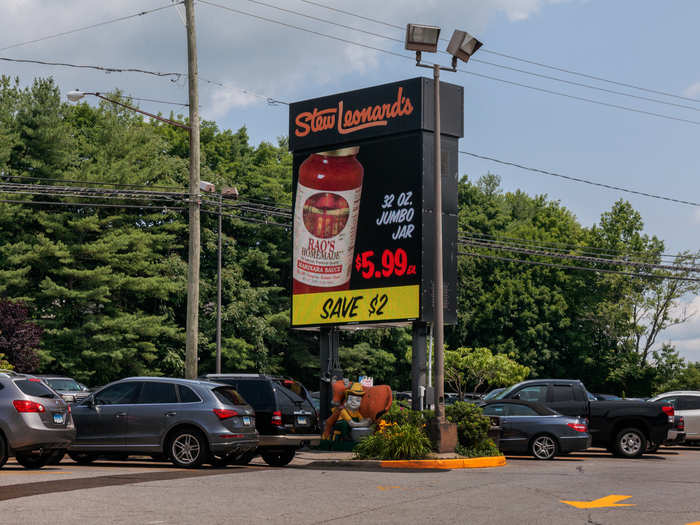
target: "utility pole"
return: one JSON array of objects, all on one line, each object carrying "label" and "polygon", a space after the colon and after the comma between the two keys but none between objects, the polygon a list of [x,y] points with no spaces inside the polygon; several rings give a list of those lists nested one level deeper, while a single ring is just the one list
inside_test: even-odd
[{"label": "utility pole", "polygon": [[190,136],[189,147],[189,233],[188,256],[187,308],[186,329],[185,377],[192,380],[198,376],[198,324],[199,302],[200,247],[200,211],[199,194],[200,172],[200,133],[198,91],[198,74],[195,27],[194,0],[185,0],[188,59],[189,111]]},{"label": "utility pole", "polygon": [[222,275],[222,216],[223,192],[219,192],[218,234],[218,246],[217,269],[217,313],[216,336],[216,365],[215,370],[217,374],[221,374],[221,328],[222,306]]}]

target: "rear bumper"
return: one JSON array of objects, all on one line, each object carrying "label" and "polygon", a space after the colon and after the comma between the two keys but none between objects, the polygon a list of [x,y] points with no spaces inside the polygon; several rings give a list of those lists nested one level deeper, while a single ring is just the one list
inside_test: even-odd
[{"label": "rear bumper", "polygon": [[62,429],[35,429],[29,428],[25,429],[18,435],[9,440],[9,448],[13,451],[24,451],[40,449],[60,449],[67,448],[74,440],[76,436],[76,429],[73,427]]},{"label": "rear bumper", "polygon": [[259,447],[291,446],[299,448],[306,445],[316,445],[320,444],[320,435],[316,434],[289,434],[285,435],[260,435],[259,440]]},{"label": "rear bumper", "polygon": [[211,452],[219,454],[226,454],[240,452],[242,453],[254,450],[258,447],[258,438],[246,438],[242,439],[237,439],[215,442],[211,442],[209,445]]},{"label": "rear bumper", "polygon": [[582,436],[563,436],[559,438],[560,451],[567,452],[585,450],[591,446],[592,439],[590,435],[584,435]]},{"label": "rear bumper", "polygon": [[678,444],[682,443],[686,440],[686,436],[685,432],[674,430],[670,430],[668,433],[667,438],[663,443],[668,445],[672,444]]}]

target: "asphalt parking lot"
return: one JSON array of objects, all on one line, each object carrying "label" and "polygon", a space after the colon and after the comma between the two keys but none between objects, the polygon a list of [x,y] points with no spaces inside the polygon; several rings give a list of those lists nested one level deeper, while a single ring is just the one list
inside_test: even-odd
[{"label": "asphalt parking lot", "polygon": [[623,460],[594,449],[545,462],[525,457],[508,457],[508,465],[502,468],[440,471],[397,471],[349,468],[332,469],[312,467],[313,454],[302,453],[286,468],[270,468],[256,458],[250,466],[192,470],[177,469],[170,464],[134,460],[126,462],[101,461],[87,467],[69,461],[37,471],[27,471],[11,460],[0,472],[0,524],[50,523],[55,524],[95,523],[182,524],[237,523],[425,523],[490,523],[675,524],[700,523],[700,448],[673,447],[637,460]]}]

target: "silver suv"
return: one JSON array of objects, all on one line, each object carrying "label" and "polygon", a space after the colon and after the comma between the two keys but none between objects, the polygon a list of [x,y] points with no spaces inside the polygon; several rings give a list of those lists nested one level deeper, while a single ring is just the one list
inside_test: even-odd
[{"label": "silver suv", "polygon": [[9,456],[15,456],[18,463],[27,468],[40,468],[47,464],[53,457],[62,456],[75,437],[76,432],[71,415],[70,409],[62,398],[39,379],[33,376],[7,371],[0,371],[0,467],[5,464]]},{"label": "silver suv", "polygon": [[649,400],[651,402],[662,402],[673,406],[676,415],[683,416],[685,427],[685,442],[694,445],[700,445],[700,391],[674,391],[661,394]]},{"label": "silver suv", "polygon": [[109,384],[72,408],[78,434],[68,453],[73,460],[86,465],[101,455],[150,455],[156,457],[166,456],[178,467],[197,467],[206,462],[219,465],[230,463],[257,448],[258,442],[254,411],[231,386],[205,381],[151,377],[132,377]]}]

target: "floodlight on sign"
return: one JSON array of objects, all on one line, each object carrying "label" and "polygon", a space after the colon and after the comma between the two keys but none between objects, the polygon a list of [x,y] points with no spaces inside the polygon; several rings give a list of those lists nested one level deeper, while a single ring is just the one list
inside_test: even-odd
[{"label": "floodlight on sign", "polygon": [[83,98],[86,94],[78,90],[74,90],[67,93],[67,97],[70,101],[75,102],[76,102]]},{"label": "floodlight on sign", "polygon": [[453,34],[447,47],[447,52],[466,63],[469,59],[483,44],[467,32],[456,30]]},{"label": "floodlight on sign", "polygon": [[407,50],[433,52],[436,52],[439,38],[440,31],[439,27],[414,24],[408,24],[406,32],[405,49]]}]

